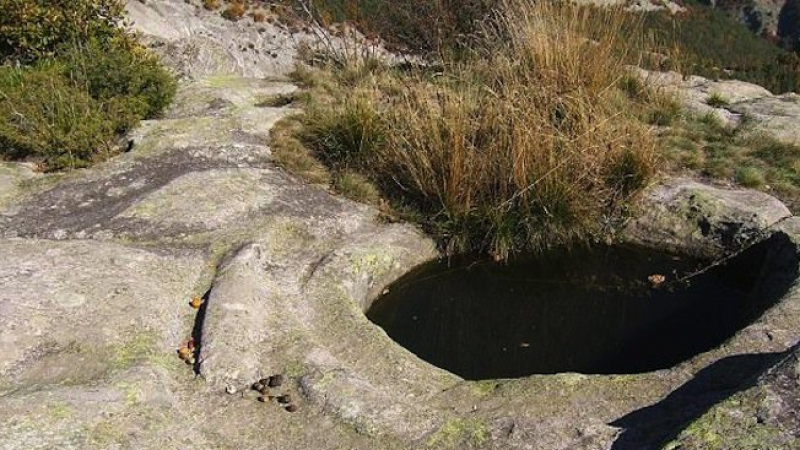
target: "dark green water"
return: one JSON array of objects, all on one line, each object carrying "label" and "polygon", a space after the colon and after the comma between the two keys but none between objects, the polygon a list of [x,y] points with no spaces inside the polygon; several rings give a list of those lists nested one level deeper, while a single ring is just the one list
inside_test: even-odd
[{"label": "dark green water", "polygon": [[[736,259],[682,283],[674,281],[707,265],[703,262],[626,247],[599,247],[594,249],[552,254],[536,259],[524,259],[505,264],[473,259],[430,263],[412,272],[390,287],[388,293],[377,300],[367,314],[370,320],[384,328],[390,337],[426,361],[468,379],[510,378],[536,374],[578,372],[591,374],[638,373],[669,367],[720,344],[763,313],[775,300],[757,298],[754,294],[767,248],[755,247]],[[655,274],[665,275],[666,283],[654,288],[648,277]]]}]

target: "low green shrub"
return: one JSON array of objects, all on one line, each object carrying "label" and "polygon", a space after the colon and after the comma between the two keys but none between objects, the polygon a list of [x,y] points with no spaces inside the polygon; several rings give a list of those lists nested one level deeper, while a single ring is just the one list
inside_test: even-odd
[{"label": "low green shrub", "polygon": [[756,188],[763,186],[765,183],[765,176],[762,170],[756,167],[750,166],[744,166],[737,169],[735,173],[735,178],[738,183],[745,187]]},{"label": "low green shrub", "polygon": [[31,63],[39,59],[54,56],[58,48],[66,43],[75,42],[83,42],[92,39],[119,44],[133,45],[133,40],[118,26],[123,20],[124,2],[117,0],[0,0],[0,64],[8,62]]},{"label": "low green shrub", "polygon": [[77,85],[85,88],[93,98],[105,104],[109,109],[118,114],[119,121],[117,131],[125,131],[142,119],[149,119],[155,117],[169,105],[176,91],[176,83],[173,77],[154,56],[139,49],[132,50],[123,46],[103,45],[96,40],[92,40],[87,43],[65,46],[58,56],[57,61],[63,66],[64,74]]},{"label": "low green shrub", "polygon": [[0,72],[0,154],[18,158],[32,156],[45,162],[52,168],[82,167],[88,164],[96,153],[110,148],[114,134],[113,123],[105,118],[106,113],[99,102],[91,97],[87,91],[76,86],[60,74],[62,68],[56,65],[39,65],[31,68],[3,68]]},{"label": "low green shrub", "polygon": [[112,153],[116,135],[123,133],[137,124],[141,119],[155,117],[169,104],[175,92],[176,86],[171,74],[154,58],[138,48],[112,44],[101,44],[91,39],[88,43],[60,46],[56,58],[41,59],[32,65],[17,68],[3,67],[0,77],[0,155],[15,158],[32,157],[42,162],[47,170],[85,167],[98,157]]},{"label": "low green shrub", "polygon": [[98,157],[111,153],[116,135],[134,127],[141,119],[155,117],[168,105],[175,93],[176,85],[171,74],[161,66],[156,58],[148,54],[124,28],[124,2],[120,0],[0,0],[0,66],[0,100],[0,157],[33,157],[43,163],[46,169],[71,168],[85,166]]}]

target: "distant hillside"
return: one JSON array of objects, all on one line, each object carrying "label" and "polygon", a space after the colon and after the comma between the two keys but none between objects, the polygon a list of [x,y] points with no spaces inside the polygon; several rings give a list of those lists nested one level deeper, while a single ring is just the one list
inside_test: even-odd
[{"label": "distant hillside", "polygon": [[733,78],[760,84],[775,93],[796,92],[800,89],[800,57],[777,46],[774,40],[762,39],[750,31],[747,27],[719,9],[711,8],[698,4],[688,4],[685,12],[672,15],[665,12],[655,12],[643,14],[643,25],[645,32],[667,48],[677,48],[679,57],[678,68],[681,72],[695,74],[711,78]]},{"label": "distant hillside", "polygon": [[707,5],[721,10],[745,25],[758,35],[765,37],[779,44],[788,50],[800,51],[800,0],[701,0]]},{"label": "distant hillside", "polygon": [[[715,79],[732,78],[759,84],[775,93],[800,92],[800,57],[784,50],[777,44],[779,38],[763,39],[723,9],[722,2],[743,4],[747,2],[779,2],[781,6],[763,7],[761,15],[751,14],[752,17],[765,17],[760,23],[774,28],[789,30],[796,34],[800,33],[800,26],[797,22],[800,0],[683,0],[684,7],[674,15],[663,8],[654,11],[652,0],[625,1],[631,14],[641,16],[641,28],[620,30],[622,39],[642,41],[646,51],[662,54],[669,51],[671,64],[656,69],[674,69],[686,74],[693,74]],[[362,30],[380,35],[385,41],[413,51],[433,52],[469,41],[464,39],[496,4],[498,0],[442,0],[438,2],[419,0],[306,0],[312,2],[322,17],[332,20],[349,20],[356,23]],[[601,30],[608,26],[601,8],[597,15],[597,27]],[[619,0],[583,0],[584,4],[619,4]],[[790,41],[794,35],[785,30],[783,36]],[[648,38],[639,39],[638,35],[642,30]]]}]

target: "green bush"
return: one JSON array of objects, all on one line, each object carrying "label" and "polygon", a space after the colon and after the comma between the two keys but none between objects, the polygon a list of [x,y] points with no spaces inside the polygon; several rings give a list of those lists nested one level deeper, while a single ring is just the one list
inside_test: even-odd
[{"label": "green bush", "polygon": [[170,74],[155,59],[138,48],[115,44],[100,44],[92,39],[88,44],[65,45],[57,49],[58,55],[20,68],[4,67],[0,75],[0,156],[16,158],[34,157],[42,161],[48,170],[86,166],[99,156],[110,154],[115,136],[132,128],[142,119],[156,116],[169,104],[175,92],[176,85]]},{"label": "green bush", "polygon": [[123,22],[124,2],[120,0],[0,0],[0,64],[6,64],[0,70],[0,156],[21,158],[33,157],[42,162],[48,170],[86,166],[100,155],[109,154],[114,147],[115,134],[124,132],[136,125],[140,119],[155,117],[168,105],[175,93],[176,85],[171,75],[119,25]]},{"label": "green bush", "polygon": [[744,166],[737,169],[735,173],[735,178],[737,182],[743,186],[753,188],[762,187],[765,183],[765,175],[759,168],[751,166]]},{"label": "green bush", "polygon": [[52,57],[61,45],[71,42],[83,42],[93,38],[104,42],[127,43],[131,45],[132,41],[118,25],[123,20],[124,2],[117,0],[0,0],[0,37],[0,63],[12,62],[31,63],[41,58]]},{"label": "green bush", "polygon": [[65,46],[56,59],[63,64],[64,74],[76,84],[86,89],[93,98],[101,102],[116,115],[118,120],[117,131],[125,131],[142,119],[155,118],[171,101],[176,91],[176,84],[171,74],[162,67],[158,60],[151,55],[139,50],[132,50],[127,47],[101,44],[96,40],[92,40],[88,43]]},{"label": "green bush", "polygon": [[0,148],[7,156],[18,157],[33,156],[43,160],[52,168],[86,166],[98,149],[108,149],[114,136],[114,131],[109,121],[104,118],[105,113],[101,105],[84,90],[79,88],[60,75],[61,68],[56,65],[43,65],[27,68],[4,68],[0,73]]}]

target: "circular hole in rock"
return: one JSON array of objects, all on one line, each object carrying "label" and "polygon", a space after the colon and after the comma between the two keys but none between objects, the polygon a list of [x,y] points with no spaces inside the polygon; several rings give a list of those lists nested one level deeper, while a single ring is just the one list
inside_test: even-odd
[{"label": "circular hole in rock", "polygon": [[[467,379],[490,379],[565,372],[604,374],[640,373],[670,367],[719,345],[760,316],[784,295],[797,275],[797,257],[787,238],[774,236],[723,262],[698,260],[624,246],[605,246],[568,252],[553,252],[537,258],[520,258],[505,264],[470,258],[432,262],[417,268],[393,284],[367,311],[368,318],[387,332],[395,341],[428,362]],[[661,284],[658,275],[665,276]]]}]

